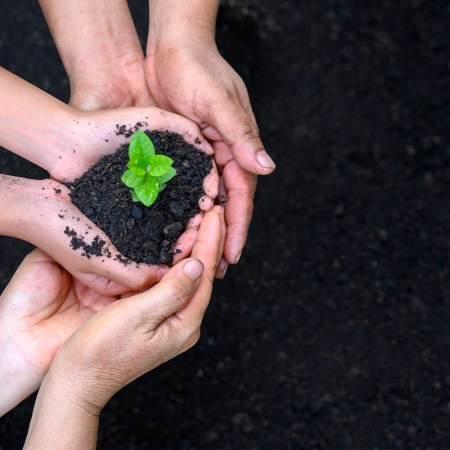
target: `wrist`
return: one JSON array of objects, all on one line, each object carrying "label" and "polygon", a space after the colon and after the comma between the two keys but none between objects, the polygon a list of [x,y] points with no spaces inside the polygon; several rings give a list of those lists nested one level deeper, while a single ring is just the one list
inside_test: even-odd
[{"label": "wrist", "polygon": [[0,126],[9,132],[0,134],[0,145],[48,171],[52,168],[55,160],[64,152],[67,145],[67,139],[63,140],[68,123],[73,119],[72,108],[24,80],[5,70],[0,67]]},{"label": "wrist", "polygon": [[[2,356],[2,363],[0,367],[0,417],[4,415],[36,390],[37,390],[44,376],[39,371],[32,367],[14,341],[7,333],[3,332],[0,335],[0,353]],[[5,328],[3,322],[1,324],[3,330]]]},{"label": "wrist", "polygon": [[219,0],[193,0],[189,2],[180,2],[176,0],[163,1],[159,0],[152,0],[150,3],[150,8],[149,31],[147,45],[147,56],[150,56],[161,49],[175,47],[183,47],[192,45],[197,46],[215,47],[215,36],[216,20],[219,4]]},{"label": "wrist", "polygon": [[112,377],[106,383],[104,374],[99,374],[89,368],[82,367],[76,362],[80,356],[78,355],[72,359],[71,351],[67,351],[64,346],[56,356],[44,380],[46,387],[56,390],[56,385],[58,391],[63,392],[64,397],[80,411],[93,416],[98,415],[111,398],[116,392],[112,387],[113,381]]},{"label": "wrist", "polygon": [[126,0],[97,0],[93,2],[89,0],[79,0],[75,2],[60,2],[60,0],[40,0],[41,6],[64,66],[71,81],[77,81],[79,77],[87,79],[92,75],[96,75],[98,71],[103,72],[107,75],[113,75],[123,60],[130,61],[142,55],[142,50]]},{"label": "wrist", "polygon": [[29,206],[35,204],[29,200],[33,197],[33,190],[32,183],[39,183],[38,181],[6,175],[0,175],[0,208],[2,215],[0,222],[0,234],[3,235],[22,239],[26,235],[29,228],[33,226],[32,220],[34,214],[30,214]]},{"label": "wrist", "polygon": [[38,394],[32,416],[24,449],[70,448],[75,450],[95,449],[99,421],[100,409],[81,401],[77,393],[64,377],[59,376],[58,372],[53,370],[53,364],[42,384]]}]

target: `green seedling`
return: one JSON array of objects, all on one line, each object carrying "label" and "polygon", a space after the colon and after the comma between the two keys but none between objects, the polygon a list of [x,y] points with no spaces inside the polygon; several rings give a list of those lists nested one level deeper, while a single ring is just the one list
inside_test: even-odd
[{"label": "green seedling", "polygon": [[155,202],[160,192],[166,187],[166,183],[176,175],[176,171],[172,166],[173,160],[165,155],[155,154],[154,146],[150,138],[146,134],[139,130],[134,133],[129,146],[129,160],[127,166],[128,168],[122,176],[121,179],[124,184],[132,189],[132,200],[136,202],[141,202],[148,207]]}]

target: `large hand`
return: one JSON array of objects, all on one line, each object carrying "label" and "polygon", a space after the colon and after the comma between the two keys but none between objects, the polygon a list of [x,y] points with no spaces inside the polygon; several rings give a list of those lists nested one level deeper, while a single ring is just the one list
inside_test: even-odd
[{"label": "large hand", "polygon": [[[69,338],[55,358],[39,392],[25,448],[51,448],[57,442],[60,447],[67,447],[73,439],[83,443],[76,448],[94,448],[97,423],[96,418],[107,401],[122,387],[143,374],[192,347],[199,338],[201,322],[211,296],[214,273],[223,250],[223,236],[225,229],[222,209],[217,206],[206,215],[199,230],[199,236],[192,253],[193,259],[182,261],[171,269],[161,282],[146,292],[114,302],[86,322]],[[59,414],[55,416],[54,409],[57,401]]]},{"label": "large hand", "polygon": [[158,106],[178,113],[196,122],[206,137],[214,142],[215,159],[222,174],[224,191],[227,202],[226,213],[227,235],[224,252],[225,260],[233,264],[238,261],[245,242],[253,208],[253,196],[256,186],[256,174],[267,174],[273,171],[275,166],[267,154],[259,137],[258,130],[245,85],[242,80],[220,55],[212,43],[198,42],[190,43],[188,39],[179,44],[172,42],[170,46],[158,45],[149,41],[148,54],[145,65],[147,81],[153,96]]},{"label": "large hand", "polygon": [[144,56],[126,0],[79,0],[72,2],[62,2],[58,0],[39,0],[42,9],[70,81],[71,96],[70,104],[79,110],[90,111],[131,106],[150,106],[154,104],[145,80],[144,69]]}]

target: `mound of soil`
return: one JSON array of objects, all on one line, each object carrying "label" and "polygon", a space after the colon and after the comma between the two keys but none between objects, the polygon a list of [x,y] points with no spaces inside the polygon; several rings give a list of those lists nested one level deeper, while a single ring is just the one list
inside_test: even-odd
[{"label": "mound of soil", "polygon": [[204,194],[203,181],[212,169],[211,158],[188,143],[178,134],[166,132],[145,132],[154,143],[156,153],[168,156],[174,160],[173,166],[178,173],[159,195],[155,203],[149,207],[132,201],[130,189],[123,184],[121,177],[127,168],[128,156],[128,145],[124,145],[113,154],[104,157],[71,185],[71,197],[74,204],[109,236],[112,242],[123,255],[138,263],[161,264],[171,264],[174,254],[182,250],[173,248],[176,241],[185,228],[189,220],[199,212],[198,202]]}]

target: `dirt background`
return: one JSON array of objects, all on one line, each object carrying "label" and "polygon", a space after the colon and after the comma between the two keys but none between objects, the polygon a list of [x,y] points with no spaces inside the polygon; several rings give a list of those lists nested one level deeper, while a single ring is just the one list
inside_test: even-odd
[{"label": "dirt background", "polygon": [[[115,396],[102,413],[98,445],[104,449],[315,448],[450,448],[450,333],[449,247],[450,243],[450,75],[449,71],[450,11],[449,1],[280,0],[226,0],[218,27],[219,47],[247,82],[264,141],[279,166],[275,175],[260,180],[249,241],[239,267],[230,269],[226,279],[218,283],[204,324],[202,338],[195,349],[138,380]],[[2,0],[0,58],[2,65],[65,101],[68,97],[68,84],[36,1]],[[33,402],[31,397],[0,421],[0,445],[2,449],[22,447]],[[4,237],[0,242],[0,281],[3,288],[28,247]],[[43,173],[7,153],[1,152],[1,172],[37,177]],[[147,25],[145,0],[130,1],[143,36]]]}]

